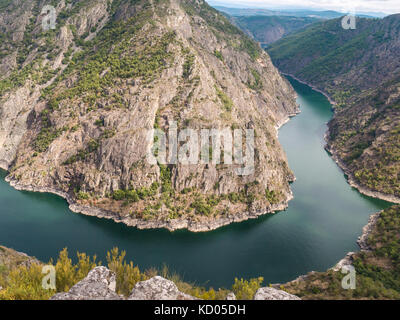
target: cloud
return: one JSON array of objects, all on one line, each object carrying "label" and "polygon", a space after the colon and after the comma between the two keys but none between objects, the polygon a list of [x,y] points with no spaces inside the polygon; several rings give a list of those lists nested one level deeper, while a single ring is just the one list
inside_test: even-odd
[{"label": "cloud", "polygon": [[319,10],[334,10],[342,12],[348,12],[352,10],[360,12],[382,12],[390,14],[396,13],[400,13],[400,0],[351,0],[353,1],[345,0],[267,0],[210,0],[209,3],[215,5],[239,5],[245,7],[272,8],[270,9],[283,8],[303,8]]}]

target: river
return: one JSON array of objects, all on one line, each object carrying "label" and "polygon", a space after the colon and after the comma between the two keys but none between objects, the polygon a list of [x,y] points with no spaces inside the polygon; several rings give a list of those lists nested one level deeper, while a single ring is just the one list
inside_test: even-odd
[{"label": "river", "polygon": [[358,250],[356,240],[371,214],[389,206],[389,203],[364,196],[348,185],[342,172],[324,149],[323,137],[327,128],[326,124],[332,116],[331,105],[325,97],[309,87],[289,78],[298,95],[301,113],[280,129],[279,138],[288,156],[289,164],[298,179],[292,185],[294,197],[286,211],[237,224],[230,225],[211,232],[195,234],[184,230],[173,232],[165,230],[139,230],[106,220],[76,214],[69,210],[66,201],[55,195],[16,191],[4,181],[6,173],[2,170],[0,182],[0,244],[34,256],[43,261],[56,258],[59,251],[66,247],[75,256],[77,250],[91,255],[96,254],[104,263],[106,251],[116,246],[127,251],[127,258],[139,266],[142,270],[151,267],[160,267],[165,264],[189,281],[201,285],[217,287],[231,287],[235,277],[249,278],[263,276],[266,284],[289,281],[312,270],[323,271],[332,266],[348,252]]}]

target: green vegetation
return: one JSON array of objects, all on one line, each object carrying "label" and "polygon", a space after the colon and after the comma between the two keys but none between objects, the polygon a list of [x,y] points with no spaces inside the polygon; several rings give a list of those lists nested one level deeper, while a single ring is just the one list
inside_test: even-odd
[{"label": "green vegetation", "polygon": [[[0,266],[0,284],[3,288],[0,292],[0,300],[46,300],[53,296],[56,292],[67,292],[74,285],[86,277],[90,270],[97,266],[101,265],[101,262],[97,262],[97,256],[91,257],[83,253],[77,253],[77,262],[73,263],[72,259],[69,256],[66,248],[60,252],[59,257],[56,262],[51,261],[47,264],[55,266],[56,272],[56,290],[46,290],[42,288],[42,281],[43,277],[41,264],[32,263],[28,268],[19,260],[8,266]],[[107,267],[116,274],[116,293],[126,296],[129,296],[133,288],[138,282],[147,280],[154,276],[159,275],[174,282],[180,291],[199,298],[207,300],[221,300],[225,299],[230,290],[222,288],[215,290],[212,288],[207,288],[191,283],[186,282],[176,273],[170,271],[166,265],[161,270],[149,269],[143,272],[131,262],[126,262],[126,251],[120,252],[118,248],[114,248],[106,254]],[[257,289],[261,287],[263,279],[261,278],[247,280],[241,279],[236,279],[231,289],[239,299],[252,299]],[[5,250],[1,246],[0,250]]]},{"label": "green vegetation", "polygon": [[248,87],[252,89],[257,91],[262,89],[263,88],[263,84],[261,79],[261,75],[255,69],[251,69],[251,74],[253,78],[253,81],[249,80],[248,83]]},{"label": "green vegetation", "polygon": [[196,57],[192,54],[187,54],[186,57],[185,62],[183,66],[183,78],[188,79],[190,76],[193,70],[195,58]]},{"label": "green vegetation", "polygon": [[157,182],[153,182],[149,188],[144,187],[136,189],[122,190],[115,190],[112,196],[113,199],[118,201],[125,200],[129,202],[137,202],[140,200],[144,200],[150,197],[153,197],[158,194],[159,188],[160,187],[158,183]]},{"label": "green vegetation", "polygon": [[252,300],[257,290],[262,287],[262,284],[264,280],[261,276],[258,278],[249,280],[239,279],[235,278],[235,282],[233,286],[232,285],[232,290],[238,300]]},{"label": "green vegetation", "polygon": [[0,0],[0,10],[2,10],[9,6],[12,2],[12,0]]},{"label": "green vegetation", "polygon": [[88,143],[87,147],[88,148],[79,150],[77,154],[72,156],[65,161],[64,161],[63,165],[69,165],[79,161],[84,161],[89,155],[93,153],[98,149],[100,145],[100,141],[98,140],[91,139]]},{"label": "green vegetation", "polygon": [[357,184],[368,189],[388,195],[400,196],[400,146],[400,132],[397,128],[400,117],[399,100],[397,93],[400,82],[400,67],[387,68],[395,64],[396,57],[391,54],[391,50],[396,48],[399,38],[392,35],[400,33],[398,17],[390,16],[383,19],[373,19],[357,18],[357,28],[353,30],[344,30],[341,26],[341,19],[334,19],[313,24],[303,30],[294,33],[271,45],[268,50],[274,63],[284,72],[290,73],[328,93],[338,105],[334,105],[335,113],[333,120],[329,124],[329,147],[339,158]]},{"label": "green vegetation", "polygon": [[15,89],[24,85],[26,81],[30,76],[32,72],[34,69],[34,61],[23,68],[19,70],[14,70],[9,77],[6,78],[2,80],[0,80],[0,96],[2,96],[7,92],[11,90]]},{"label": "green vegetation", "polygon": [[341,282],[345,274],[331,270],[324,272],[320,272],[309,274],[305,280],[284,285],[285,290],[289,292],[297,295],[304,299],[400,299],[400,241],[399,237],[400,225],[400,206],[394,206],[387,209],[382,212],[373,231],[368,238],[368,244],[371,248],[371,251],[364,251],[356,254],[353,265],[356,271],[356,290],[346,290],[342,289]]},{"label": "green vegetation", "polygon": [[216,93],[218,97],[223,105],[224,109],[228,112],[231,112],[233,107],[233,101],[228,97],[226,93],[221,90],[220,88],[216,87],[215,86],[216,92]]},{"label": "green vegetation", "polygon": [[50,120],[49,116],[49,112],[46,108],[41,114],[42,126],[41,130],[37,136],[33,147],[36,152],[42,152],[46,151],[50,144],[65,131],[68,129],[66,128],[60,128],[58,129],[53,127]]},{"label": "green vegetation", "polygon": [[265,191],[265,195],[269,203],[274,204],[278,203],[279,201],[277,194],[276,195],[275,191],[271,190],[271,191],[267,188]]},{"label": "green vegetation", "polygon": [[[355,61],[361,60],[364,52],[370,49],[373,44],[368,39],[369,35],[374,33],[373,29],[375,25],[368,19],[358,19],[357,24],[357,29],[349,31],[345,30],[341,27],[341,18],[315,23],[304,29],[287,36],[281,40],[274,43],[268,48],[268,52],[279,67],[281,63],[290,61],[291,74],[293,71],[304,80],[314,83],[329,81],[337,74],[348,71],[349,66]],[[308,57],[313,58],[307,63],[300,62]]]},{"label": "green vegetation", "polygon": [[67,291],[75,284],[84,278],[88,273],[92,269],[97,265],[95,255],[92,259],[83,253],[78,253],[77,258],[78,262],[74,265],[69,257],[67,249],[64,249],[60,254],[56,263],[49,262],[50,265],[54,265],[56,272],[56,278],[57,290],[46,290],[42,288],[42,266],[35,263],[28,267],[23,264],[11,267],[2,280],[5,285],[5,289],[0,292],[0,300],[43,300],[48,299],[57,292],[62,292]]},{"label": "green vegetation", "polygon": [[213,213],[214,208],[218,205],[218,203],[222,200],[213,195],[206,198],[202,197],[204,196],[197,195],[197,196],[191,205],[192,208],[195,209],[196,214],[208,216],[212,213]]},{"label": "green vegetation", "polygon": [[221,52],[215,49],[214,54],[219,60],[224,61],[224,58]]}]

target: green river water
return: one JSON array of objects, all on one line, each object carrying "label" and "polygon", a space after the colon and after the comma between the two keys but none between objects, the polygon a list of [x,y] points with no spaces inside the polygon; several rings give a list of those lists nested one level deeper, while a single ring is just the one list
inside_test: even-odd
[{"label": "green river water", "polygon": [[116,246],[127,251],[127,258],[139,266],[142,270],[151,267],[160,267],[165,264],[189,281],[202,285],[217,287],[230,287],[236,277],[248,278],[262,276],[267,284],[288,281],[312,270],[322,271],[332,266],[348,252],[358,250],[356,240],[371,214],[387,207],[389,203],[364,196],[348,185],[342,172],[323,148],[324,144],[323,136],[327,129],[326,124],[332,116],[331,105],[323,95],[294,80],[290,80],[298,95],[298,101],[302,112],[280,129],[279,138],[288,156],[289,164],[298,179],[292,185],[294,196],[287,211],[224,227],[212,232],[195,234],[187,231],[147,230],[143,231],[110,221],[72,213],[68,208],[66,201],[55,195],[16,191],[4,181],[5,172],[1,172],[0,187],[0,244],[34,256],[43,261],[56,258],[60,250],[67,246],[71,254],[78,251],[97,255],[104,263],[106,251]]}]

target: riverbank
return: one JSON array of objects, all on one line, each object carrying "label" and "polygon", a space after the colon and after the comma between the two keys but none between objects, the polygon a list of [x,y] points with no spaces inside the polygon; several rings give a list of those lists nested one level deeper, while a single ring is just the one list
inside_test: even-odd
[{"label": "riverbank", "polygon": [[[238,223],[252,219],[256,219],[263,215],[276,213],[287,209],[290,201],[293,199],[293,193],[289,186],[289,193],[286,200],[280,203],[271,205],[270,207],[252,212],[246,212],[238,213],[226,217],[210,218],[200,217],[201,221],[196,221],[186,218],[180,218],[166,221],[164,220],[148,220],[121,215],[120,213],[90,206],[85,206],[78,203],[70,194],[53,188],[45,187],[40,187],[32,185],[25,185],[7,176],[5,179],[15,190],[54,194],[63,198],[67,201],[70,210],[84,215],[112,220],[117,223],[122,223],[130,227],[135,227],[141,230],[148,229],[166,229],[170,231],[175,231],[185,229],[192,232],[206,232],[215,230],[233,223]],[[297,106],[296,112],[289,114],[276,124],[276,133],[278,138],[278,132],[281,127],[287,123],[300,112],[300,108]],[[295,176],[293,175],[292,179],[287,183],[291,183],[295,181]]]},{"label": "riverbank", "polygon": [[[324,136],[324,140],[326,143],[325,148],[337,165],[343,172],[346,177],[347,183],[352,187],[358,190],[360,193],[373,198],[382,200],[396,204],[400,204],[400,199],[394,196],[388,195],[373,191],[363,187],[356,183],[351,171],[347,167],[340,159],[336,151],[330,147],[328,138],[329,130],[329,126]],[[358,252],[348,252],[345,257],[332,267],[330,270],[337,271],[341,270],[342,267],[346,265],[352,265],[353,259],[354,256],[361,252],[369,251],[370,249],[367,243],[367,239],[374,229],[382,211],[370,215],[367,225],[362,228],[362,233],[358,238],[357,243],[361,250]],[[314,90],[324,95],[331,104],[336,104],[327,93],[320,90],[311,84],[301,80],[293,75],[285,73],[281,74],[288,76],[303,84],[309,86]],[[290,284],[307,280],[309,276],[313,275],[316,272],[312,271],[306,275],[302,275],[287,283]],[[283,284],[277,284],[274,286],[279,286]]]},{"label": "riverbank", "polygon": [[[71,212],[62,197],[49,194],[18,192],[3,180],[0,187],[0,243],[34,255],[43,261],[57,258],[56,254],[66,246],[72,252],[85,252],[97,255],[101,261],[105,261],[104,251],[115,247],[126,250],[127,259],[135,262],[144,270],[153,267],[161,268],[164,263],[183,276],[189,282],[204,283],[215,288],[230,286],[233,279],[239,275],[245,279],[250,279],[255,276],[262,276],[267,283],[284,283],[312,270],[327,270],[350,251],[359,251],[356,241],[370,214],[386,208],[386,202],[365,197],[351,189],[341,172],[324,149],[323,135],[327,124],[332,115],[331,106],[323,96],[293,79],[288,78],[297,92],[302,112],[279,130],[279,140],[286,152],[289,164],[298,179],[291,186],[294,197],[285,213],[269,214],[241,223],[234,223],[212,232],[197,233],[186,230],[170,232],[166,229],[140,230],[108,219],[101,219]],[[78,201],[84,206],[93,206],[88,203]],[[6,177],[6,172],[2,172],[2,178]],[[112,208],[103,207],[108,210],[117,211]]]},{"label": "riverbank", "polygon": [[326,133],[325,138],[326,144],[325,148],[330,154],[332,158],[341,169],[345,175],[348,182],[350,186],[358,190],[362,194],[370,197],[379,199],[396,204],[400,204],[400,198],[393,195],[389,195],[374,191],[364,187],[357,183],[352,173],[344,163],[339,157],[337,153],[329,144],[328,138]]},{"label": "riverbank", "polygon": [[[349,252],[338,262],[331,268],[327,271],[333,270],[331,271],[338,272],[345,266],[353,265],[354,257],[357,256],[361,252],[367,252],[371,251],[371,249],[367,242],[369,237],[374,230],[379,219],[381,214],[384,210],[373,214],[372,214],[369,219],[368,223],[364,226],[362,230],[362,234],[358,238],[357,243],[361,250],[357,252]],[[318,273],[316,271],[312,271],[307,274],[302,275],[291,281],[286,283],[279,283],[272,286],[279,287],[283,285],[293,285],[297,284],[302,281],[307,281],[313,276]]]},{"label": "riverbank", "polygon": [[353,265],[354,257],[361,252],[371,251],[371,249],[367,242],[370,235],[373,231],[378,221],[380,216],[383,211],[381,211],[371,215],[367,224],[362,228],[362,234],[358,238],[357,243],[360,248],[360,252],[350,252],[342,259],[331,269],[334,271],[340,271],[344,266],[349,265]]},{"label": "riverbank", "polygon": [[183,229],[193,232],[206,232],[214,230],[233,223],[239,223],[247,220],[260,218],[260,216],[286,210],[288,206],[289,201],[293,199],[293,194],[291,189],[288,199],[284,202],[272,205],[270,208],[253,212],[245,212],[231,216],[201,221],[195,221],[183,218],[166,221],[150,220],[139,219],[128,216],[122,216],[118,213],[98,208],[80,205],[67,193],[55,189],[43,187],[38,187],[30,185],[21,185],[17,180],[13,180],[6,176],[6,180],[15,190],[54,194],[63,198],[67,201],[69,208],[72,212],[79,213],[88,216],[112,220],[117,223],[122,223],[130,227],[135,227],[141,230],[148,229],[159,229],[163,228],[172,232]]},{"label": "riverbank", "polygon": [[320,89],[319,89],[312,84],[304,81],[291,74],[287,73],[285,73],[281,72],[282,75],[288,76],[303,84],[304,84],[312,88],[313,90],[318,92],[325,96],[332,105],[337,105],[337,104],[327,93]]},{"label": "riverbank", "polygon": [[[328,129],[324,136],[324,139],[326,143],[325,149],[330,153],[331,157],[341,169],[345,175],[348,183],[352,187],[358,190],[362,194],[374,198],[398,204],[400,204],[400,198],[395,196],[391,195],[384,194],[376,191],[371,190],[360,185],[356,182],[354,177],[352,173],[340,158],[335,150],[330,147],[328,138],[329,134],[329,126]],[[310,86],[314,90],[324,95],[332,105],[338,104],[325,92],[315,87],[315,86],[300,79],[291,74],[281,72],[282,75],[288,76],[303,84]],[[335,112],[334,107],[333,110]]]}]

